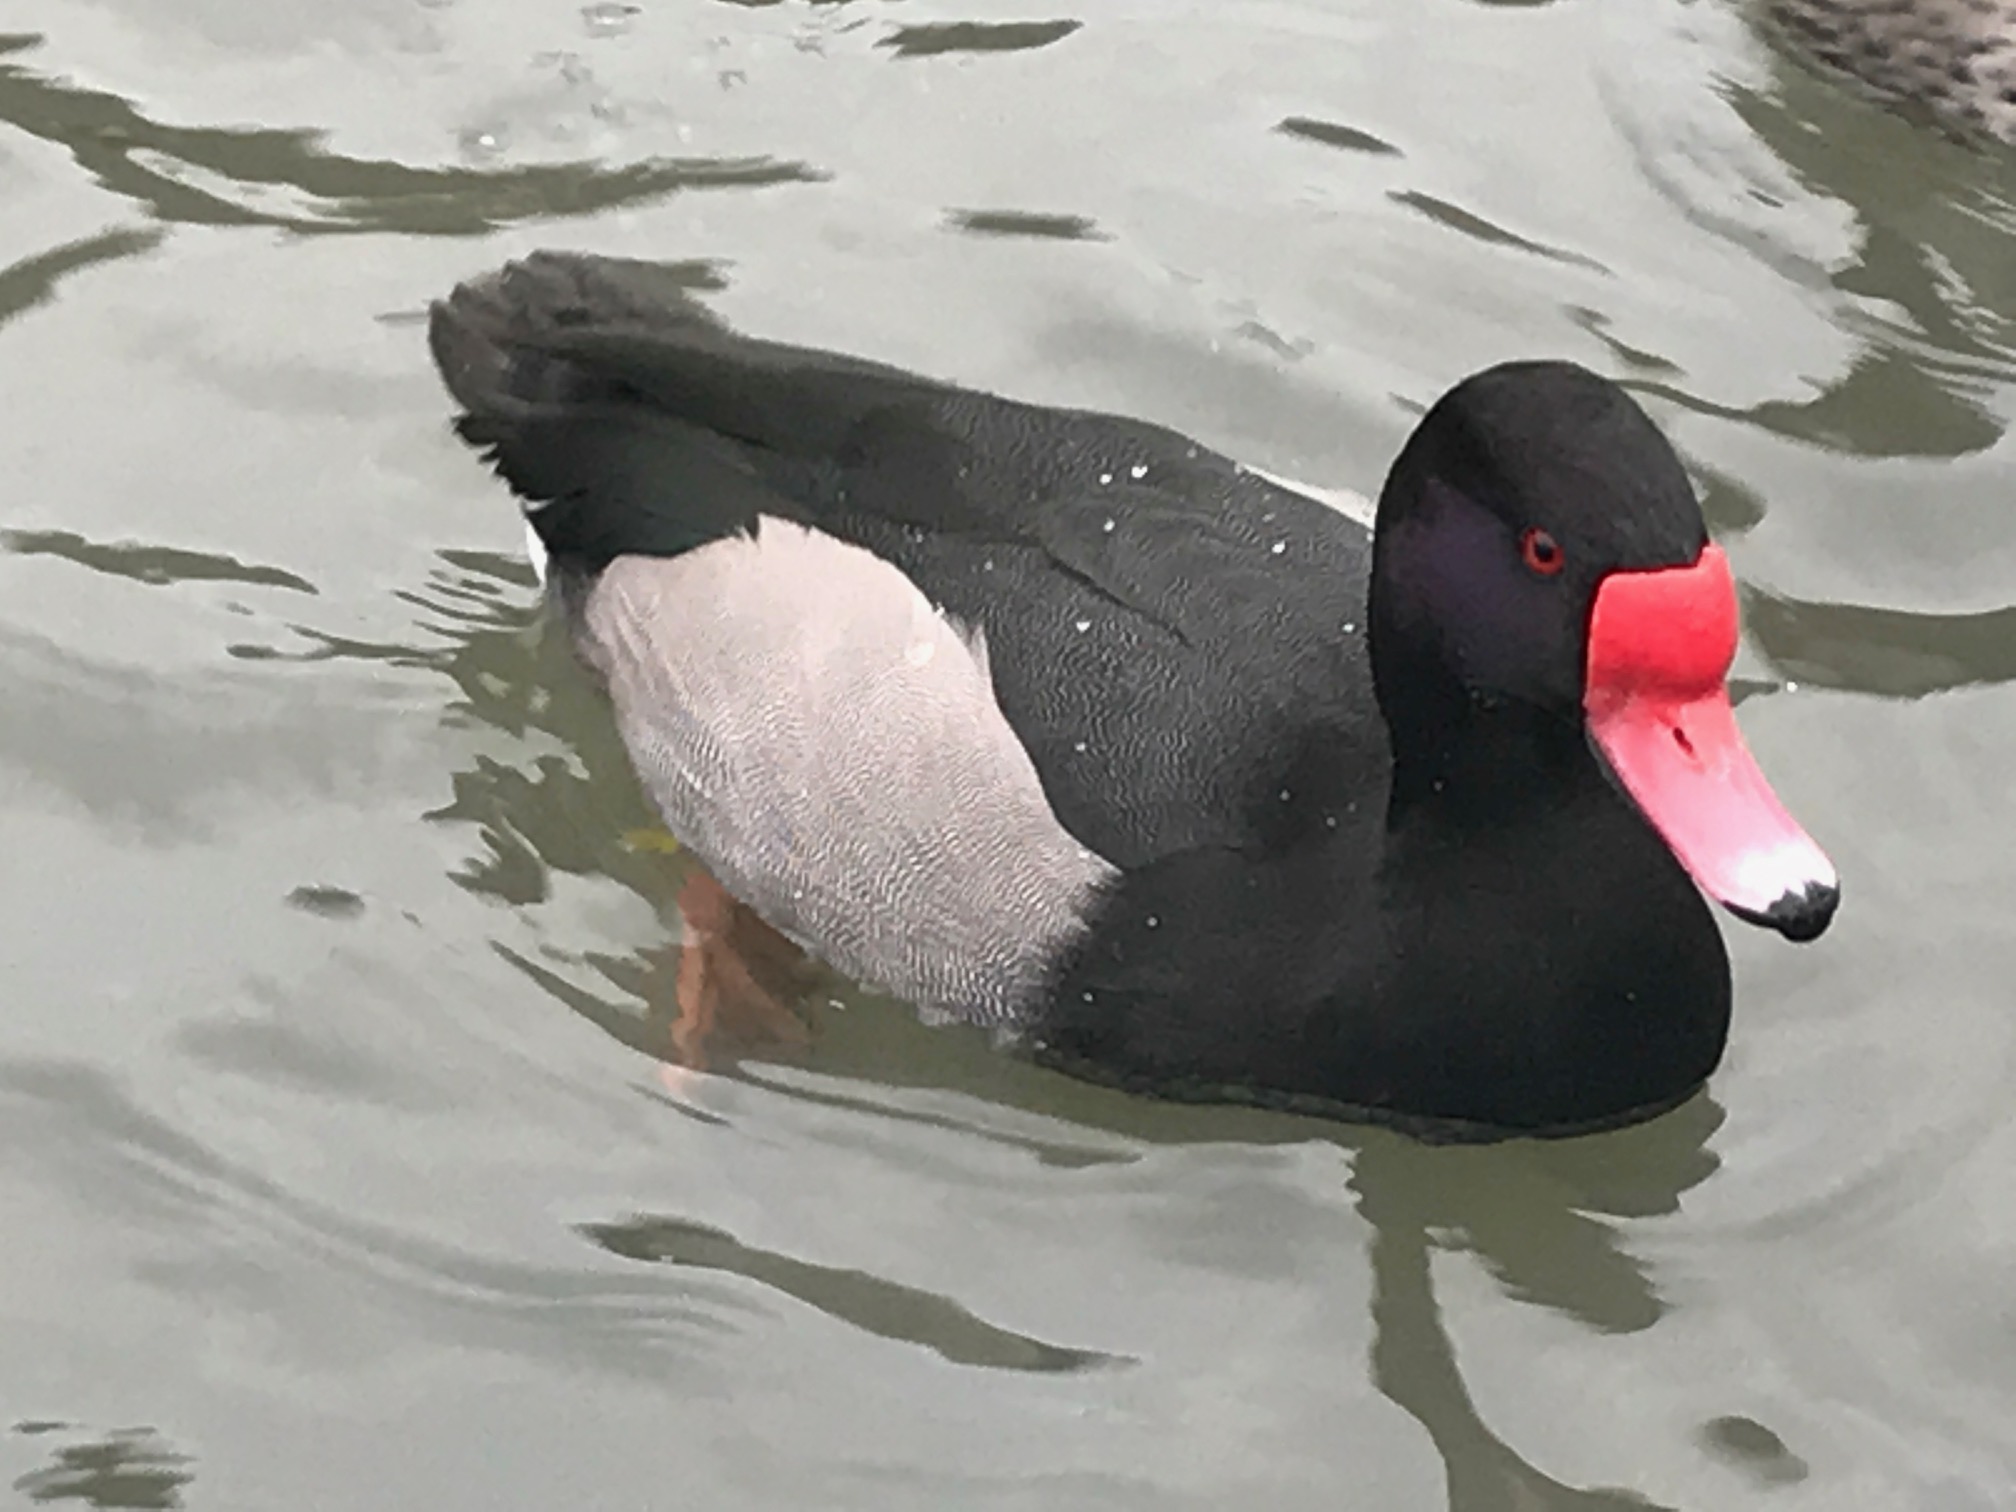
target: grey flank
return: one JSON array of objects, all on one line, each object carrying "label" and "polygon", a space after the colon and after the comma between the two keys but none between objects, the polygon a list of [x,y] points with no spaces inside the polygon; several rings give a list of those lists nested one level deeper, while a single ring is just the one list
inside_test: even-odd
[{"label": "grey flank", "polygon": [[1032,762],[997,705],[982,642],[942,615],[900,570],[873,554],[791,522],[765,518],[754,536],[732,535],[676,557],[620,556],[575,601],[577,646],[604,683],[640,779],[671,833],[760,916],[843,972],[933,1012],[1008,1027],[1042,994],[1052,962],[1083,933],[1087,916],[1115,869],[1076,841],[1055,817]]}]

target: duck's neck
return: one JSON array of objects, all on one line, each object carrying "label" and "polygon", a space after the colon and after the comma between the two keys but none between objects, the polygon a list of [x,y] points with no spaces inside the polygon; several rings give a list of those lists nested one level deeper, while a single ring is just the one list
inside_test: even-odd
[{"label": "duck's neck", "polygon": [[1433,813],[1460,824],[1491,824],[1500,814],[1528,811],[1542,794],[1564,795],[1601,776],[1579,727],[1523,702],[1480,696],[1461,686],[1438,660],[1421,649],[1420,641],[1384,624],[1375,587],[1372,615],[1371,655],[1376,693],[1390,738],[1393,766],[1389,813],[1395,821]]},{"label": "duck's neck", "polygon": [[1532,812],[1533,805],[1551,794],[1557,800],[1603,779],[1580,729],[1521,702],[1480,700],[1459,693],[1430,711],[1415,702],[1407,725],[1393,725],[1394,770],[1389,805],[1390,822],[1397,824],[1432,813],[1444,822],[1470,827]]}]

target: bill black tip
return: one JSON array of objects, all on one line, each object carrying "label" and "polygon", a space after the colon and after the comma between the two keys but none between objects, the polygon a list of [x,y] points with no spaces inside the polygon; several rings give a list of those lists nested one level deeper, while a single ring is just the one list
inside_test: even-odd
[{"label": "bill black tip", "polygon": [[1760,912],[1733,910],[1750,922],[1775,929],[1788,940],[1801,943],[1816,939],[1829,927],[1840,901],[1839,882],[1825,883],[1816,880],[1807,882],[1801,889],[1787,891],[1768,908]]}]

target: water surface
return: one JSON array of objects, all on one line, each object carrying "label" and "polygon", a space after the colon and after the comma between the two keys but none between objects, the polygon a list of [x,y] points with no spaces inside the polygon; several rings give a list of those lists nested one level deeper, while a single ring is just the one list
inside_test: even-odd
[{"label": "water surface", "polygon": [[[1021,10],[964,3],[466,0],[0,0],[0,828],[0,983],[0,1482],[17,1500],[119,1507],[1298,1508],[1991,1508],[2016,1486],[2016,1145],[2011,747],[2016,740],[2016,168],[1900,124],[1767,50],[1723,0],[1391,5],[1372,0],[1107,0]],[[1766,769],[1847,877],[1840,923],[1810,950],[1737,928],[1738,1026],[1711,1092],[1647,1128],[1566,1143],[1448,1151],[1284,1116],[1161,1106],[1074,1084],[837,986],[808,1053],[720,1077],[662,1077],[678,860],[625,842],[648,818],[603,711],[537,618],[512,509],[449,435],[417,321],[456,278],[548,244],[678,260],[732,322],[1035,398],[1120,408],[1182,427],[1273,471],[1372,489],[1417,411],[1461,372],[1512,355],[1565,354],[1631,383],[1684,450],[1746,595],[1743,721]]]}]

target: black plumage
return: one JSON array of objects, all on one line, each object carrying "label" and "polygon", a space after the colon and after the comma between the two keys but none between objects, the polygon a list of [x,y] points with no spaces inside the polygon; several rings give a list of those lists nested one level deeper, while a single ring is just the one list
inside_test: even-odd
[{"label": "black plumage", "polygon": [[[1665,844],[1592,753],[1578,706],[1589,603],[1605,573],[1692,562],[1706,540],[1698,507],[1671,447],[1621,390],[1567,363],[1510,365],[1467,380],[1431,410],[1396,463],[1379,504],[1378,547],[1362,525],[1164,428],[1116,417],[1015,403],[862,361],[731,334],[644,264],[543,253],[463,286],[433,311],[433,352],[463,413],[459,429],[536,508],[533,525],[561,566],[591,574],[619,553],[674,554],[782,517],[876,552],[985,638],[996,695],[1063,825],[1122,874],[1029,1017],[1032,1041],[1070,1065],[1167,1094],[1306,1102],[1428,1127],[1565,1130],[1639,1117],[1686,1096],[1718,1063],[1732,994],[1723,942],[1701,896]],[[1567,570],[1547,581],[1519,568],[1518,540],[1539,527],[1566,553]]]}]

